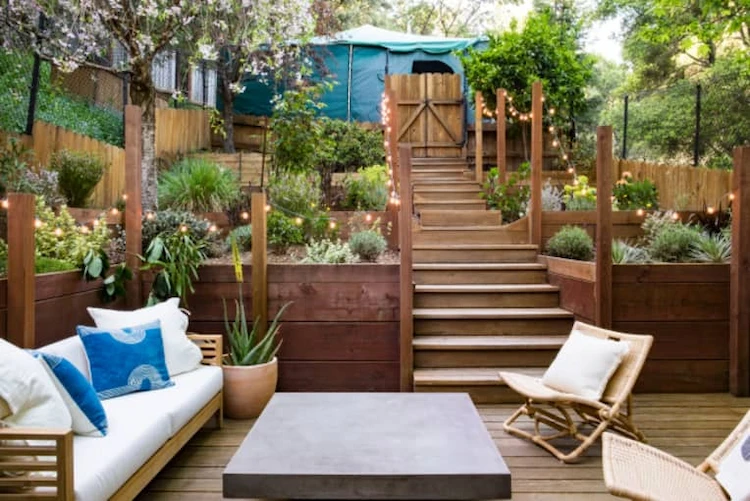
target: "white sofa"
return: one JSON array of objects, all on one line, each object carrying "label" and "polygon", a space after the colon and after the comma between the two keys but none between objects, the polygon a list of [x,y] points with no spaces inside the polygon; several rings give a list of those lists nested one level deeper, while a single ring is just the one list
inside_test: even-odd
[{"label": "white sofa", "polygon": [[[32,491],[23,493],[25,499],[52,499],[60,501],[75,501],[131,500],[147,485],[194,434],[214,417],[218,426],[222,425],[222,391],[223,379],[221,365],[222,342],[219,335],[188,335],[202,349],[203,365],[192,371],[172,377],[175,386],[153,391],[138,392],[102,401],[108,420],[108,434],[102,438],[73,435],[71,430],[48,430],[9,428],[0,429],[0,440],[55,440],[56,446],[45,451],[54,461],[54,469],[47,464],[39,469],[56,471],[56,479],[46,475],[30,481],[38,487]],[[76,336],[49,345],[39,350],[66,358],[90,380],[87,360],[81,340]],[[40,457],[40,451],[29,445],[25,455]]]}]

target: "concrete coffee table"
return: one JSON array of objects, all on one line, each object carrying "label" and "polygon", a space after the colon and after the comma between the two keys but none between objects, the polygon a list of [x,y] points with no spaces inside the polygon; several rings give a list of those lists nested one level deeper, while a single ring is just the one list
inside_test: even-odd
[{"label": "concrete coffee table", "polygon": [[277,393],[257,421],[223,473],[223,493],[228,498],[305,499],[453,499],[457,500],[511,498],[510,473],[468,395],[455,393]]}]

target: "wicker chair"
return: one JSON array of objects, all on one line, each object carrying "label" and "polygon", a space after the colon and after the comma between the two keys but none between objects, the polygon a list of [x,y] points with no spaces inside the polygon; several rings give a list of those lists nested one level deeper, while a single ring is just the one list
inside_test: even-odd
[{"label": "wicker chair", "polygon": [[[527,375],[509,372],[500,372],[500,376],[508,386],[524,397],[525,402],[503,425],[506,432],[519,437],[528,439],[547,450],[564,463],[575,462],[583,452],[593,444],[606,429],[613,429],[637,440],[645,441],[645,437],[632,422],[632,389],[642,369],[654,338],[648,335],[625,334],[592,326],[577,321],[572,328],[586,335],[607,339],[613,339],[630,343],[630,348],[615,373],[609,381],[601,400],[597,401],[575,395],[559,392],[544,385],[541,380]],[[581,443],[568,452],[564,452],[549,441],[570,436]],[[534,433],[512,426],[522,415],[534,420]],[[593,430],[587,435],[581,427],[585,424],[593,426]],[[553,429],[551,433],[542,434],[541,424]],[[572,412],[579,418],[574,419]]]},{"label": "wicker chair", "polygon": [[723,459],[750,428],[750,410],[737,426],[718,448],[697,467],[691,465],[656,448],[606,432],[603,437],[603,471],[605,484],[611,494],[639,501],[725,501],[729,499],[718,483],[709,473],[718,473],[719,465]]}]

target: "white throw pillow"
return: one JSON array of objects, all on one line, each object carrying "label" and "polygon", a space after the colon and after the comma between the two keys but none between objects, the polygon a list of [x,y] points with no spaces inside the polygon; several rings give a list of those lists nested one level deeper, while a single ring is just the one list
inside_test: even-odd
[{"label": "white throw pillow", "polygon": [[553,389],[593,400],[599,400],[604,392],[607,384],[629,349],[629,343],[598,338],[573,330],[554,360],[542,378],[542,383]]},{"label": "white throw pillow", "polygon": [[179,298],[171,298],[166,301],[153,306],[131,311],[121,311],[88,307],[88,311],[98,329],[119,329],[146,324],[159,320],[161,324],[165,358],[168,374],[172,376],[193,370],[199,366],[202,359],[202,354],[200,350],[186,335],[188,324],[188,317],[179,308]]},{"label": "white throw pillow", "polygon": [[72,418],[61,396],[56,389],[48,374],[40,362],[29,353],[0,338],[0,399],[5,401],[10,411],[10,415],[3,418],[2,423],[12,427],[37,427],[70,429],[72,425]]},{"label": "white throw pillow", "polygon": [[729,495],[732,501],[750,501],[750,483],[747,478],[750,478],[750,432],[747,432],[740,440],[730,452],[725,457],[719,465],[719,470],[715,478]]}]

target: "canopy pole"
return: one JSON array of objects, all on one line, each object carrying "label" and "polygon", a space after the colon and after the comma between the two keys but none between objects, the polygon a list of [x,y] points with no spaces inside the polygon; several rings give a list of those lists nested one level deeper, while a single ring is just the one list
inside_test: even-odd
[{"label": "canopy pole", "polygon": [[353,45],[349,45],[348,69],[347,88],[347,121],[350,122],[352,118],[351,113],[352,86],[352,82],[353,50]]}]

